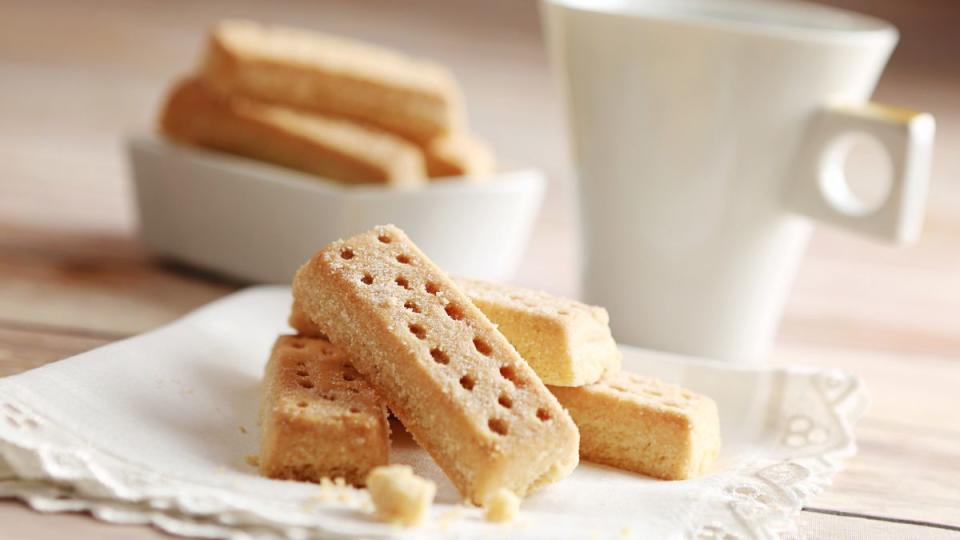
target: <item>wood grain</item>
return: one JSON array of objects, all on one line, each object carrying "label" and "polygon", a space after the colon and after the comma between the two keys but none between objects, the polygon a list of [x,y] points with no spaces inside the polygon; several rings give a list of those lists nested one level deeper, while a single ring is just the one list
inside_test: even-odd
[{"label": "wood grain", "polygon": [[93,349],[111,342],[112,338],[93,335],[84,330],[80,330],[73,334],[37,328],[33,325],[0,320],[0,377],[12,375]]},{"label": "wood grain", "polygon": [[[206,26],[223,16],[243,16],[316,28],[372,40],[448,63],[465,86],[473,125],[511,163],[543,166],[552,183],[517,282],[568,295],[578,293],[573,190],[559,101],[548,76],[534,1],[448,2],[409,0],[401,6],[386,0],[258,3],[250,2],[158,3],[145,0],[106,0],[93,5],[55,0],[41,9],[27,0],[0,0],[0,229],[0,376],[14,374],[160,325],[241,286],[155,258],[139,244],[121,140],[125,132],[151,130],[157,105],[170,80],[192,68]],[[823,227],[815,233],[786,310],[772,361],[838,367],[863,377],[873,403],[858,427],[860,453],[796,521],[806,538],[960,538],[960,419],[956,389],[960,386],[960,175],[960,74],[942,51],[960,49],[957,32],[932,33],[957,21],[960,10],[950,11],[947,0],[921,0],[913,11],[894,1],[835,0],[842,4],[904,18],[902,36],[911,44],[895,57],[876,93],[879,101],[931,110],[938,118],[938,131],[929,210],[921,243],[905,249],[879,244]],[[0,538],[158,538],[167,536],[147,527],[110,526],[76,515],[40,515],[15,502],[0,501]],[[928,33],[934,56],[924,56],[920,42]],[[945,16],[923,6],[949,11]]]},{"label": "wood grain", "polygon": [[0,225],[0,319],[40,325],[77,329],[117,336],[139,333],[173,320],[186,312],[236,289],[236,284],[214,281],[195,271],[187,272],[150,255],[130,236],[105,233],[86,234],[69,231],[46,231]]}]

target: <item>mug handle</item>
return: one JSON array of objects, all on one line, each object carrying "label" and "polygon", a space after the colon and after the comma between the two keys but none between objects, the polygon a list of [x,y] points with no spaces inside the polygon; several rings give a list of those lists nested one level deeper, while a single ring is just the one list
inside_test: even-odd
[{"label": "mug handle", "polygon": [[[935,125],[932,115],[869,102],[864,104],[831,104],[818,111],[807,131],[796,162],[795,174],[787,186],[786,203],[788,209],[818,221],[836,225],[864,234],[899,243],[913,242],[918,238],[922,225],[928,186]],[[883,145],[891,164],[890,187],[885,199],[875,208],[866,208],[849,189],[843,170],[847,153],[855,136],[871,136]]]}]

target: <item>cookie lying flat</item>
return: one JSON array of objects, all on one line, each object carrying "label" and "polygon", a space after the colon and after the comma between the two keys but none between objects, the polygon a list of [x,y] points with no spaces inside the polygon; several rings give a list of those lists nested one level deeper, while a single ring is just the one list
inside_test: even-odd
[{"label": "cookie lying flat", "polygon": [[580,386],[596,382],[606,373],[619,371],[622,356],[612,336],[608,325],[609,319],[605,309],[554,296],[543,292],[493,283],[457,278],[457,283],[473,302],[491,320],[530,365],[545,384],[561,386]]},{"label": "cookie lying flat", "polygon": [[310,319],[319,323],[332,342],[349,354],[359,372],[363,374],[420,445],[429,452],[464,497],[479,505],[502,487],[522,497],[539,485],[566,477],[578,463],[579,436],[574,422],[507,341],[458,288],[397,227],[385,226],[326,246],[299,270],[292,285],[295,299]]},{"label": "cookie lying flat", "polygon": [[717,407],[710,398],[658,380],[622,371],[603,378],[600,382],[579,388],[550,387],[551,391],[570,412],[581,433],[580,452],[582,459],[668,480],[687,479],[703,474],[715,461],[720,449],[719,421]]},{"label": "cookie lying flat", "polygon": [[244,95],[263,101],[351,119],[376,126],[414,141],[423,142],[454,131],[462,122],[460,91],[452,75],[444,68],[436,64],[411,58],[389,50],[346,39],[297,29],[262,25],[248,21],[222,21],[212,30],[202,76],[207,83],[224,93]]},{"label": "cookie lying flat", "polygon": [[439,137],[432,140],[423,148],[428,176],[433,179],[439,179],[451,177],[465,177],[469,179],[479,179],[494,172],[495,168],[495,160],[492,152],[488,146],[478,139],[466,133],[456,133]]},{"label": "cookie lying flat", "polygon": [[269,105],[236,96],[223,96],[212,91],[195,78],[179,83],[169,96],[160,121],[162,131],[175,140],[273,163],[340,182],[356,184],[364,183],[413,186],[425,183],[426,175],[423,154],[416,145],[394,135],[341,120]]},{"label": "cookie lying flat", "polygon": [[326,341],[295,336],[280,336],[275,343],[265,374],[262,414],[262,436],[259,466],[261,474],[270,478],[317,482],[324,478],[342,478],[354,485],[363,485],[368,473],[376,467],[388,464],[389,449],[389,425],[385,406],[372,389],[347,361],[347,357]]}]

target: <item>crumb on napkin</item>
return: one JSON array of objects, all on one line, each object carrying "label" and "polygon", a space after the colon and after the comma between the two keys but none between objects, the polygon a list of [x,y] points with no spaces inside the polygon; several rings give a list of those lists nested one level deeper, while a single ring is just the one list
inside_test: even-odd
[{"label": "crumb on napkin", "polygon": [[425,516],[434,498],[436,487],[432,481],[416,476],[411,467],[403,465],[379,466],[368,475],[366,483],[375,508],[375,515],[381,520],[398,525],[413,526],[421,522]]},{"label": "crumb on napkin", "polygon": [[518,516],[521,499],[509,489],[501,488],[492,495],[485,503],[485,517],[487,521],[499,523],[507,523],[513,521]]}]

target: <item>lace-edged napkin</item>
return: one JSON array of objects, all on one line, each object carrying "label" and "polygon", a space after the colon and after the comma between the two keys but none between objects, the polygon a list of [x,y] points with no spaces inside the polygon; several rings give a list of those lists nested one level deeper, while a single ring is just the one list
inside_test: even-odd
[{"label": "lace-edged napkin", "polygon": [[538,491],[524,502],[520,520],[507,526],[485,523],[480,510],[463,506],[451,483],[402,430],[395,430],[391,460],[412,465],[417,472],[438,482],[437,501],[426,524],[418,529],[400,530],[374,521],[366,492],[345,487],[274,481],[259,477],[248,461],[258,448],[258,383],[274,338],[288,330],[284,322],[290,307],[290,291],[283,287],[256,287],[226,297],[158,330],[8,378],[0,379],[0,496],[21,498],[39,511],[89,511],[97,518],[112,522],[149,523],[174,534],[215,538],[440,537],[583,538],[764,538],[792,530],[792,517],[810,496],[826,487],[843,459],[856,451],[851,427],[866,401],[858,380],[844,372],[806,368],[765,369],[697,361],[623,347],[625,368],[660,377],[714,397],[720,409],[724,447],[716,470],[701,479],[678,482],[659,481],[583,462],[569,479]]}]

